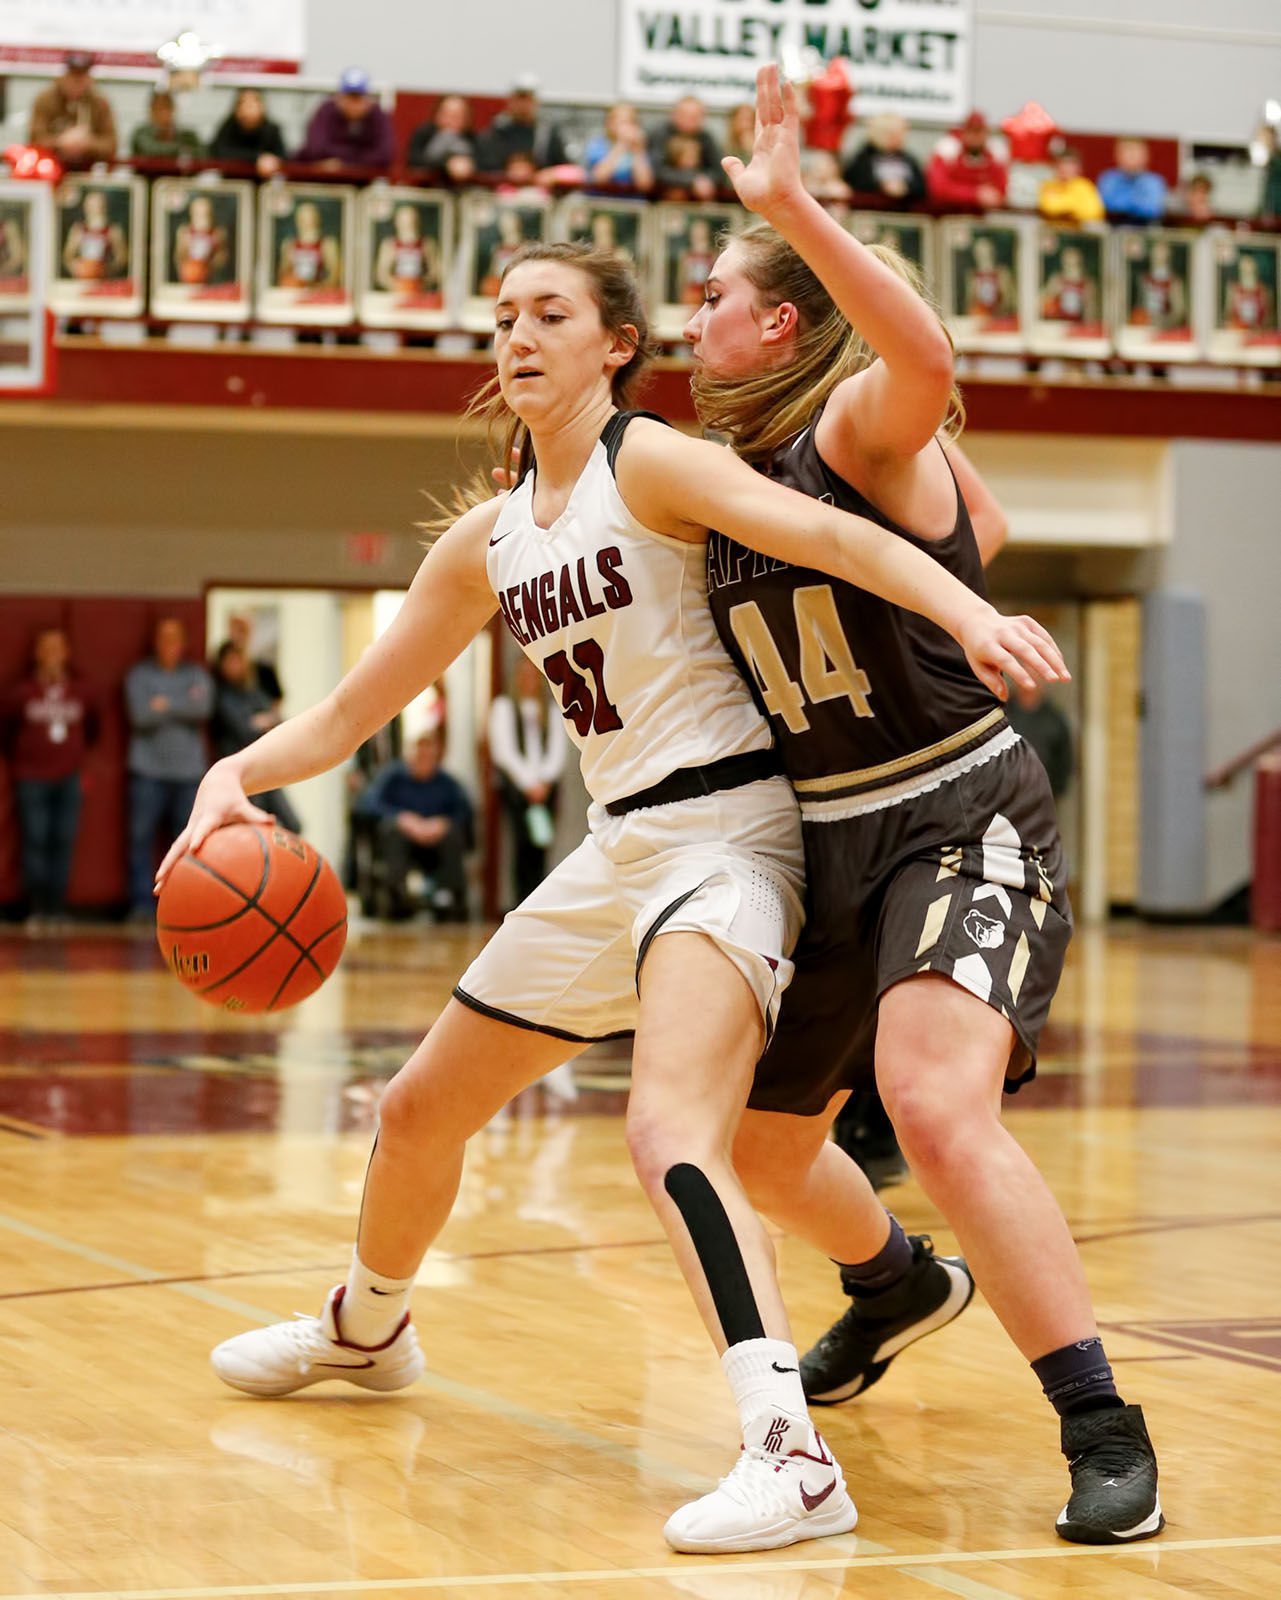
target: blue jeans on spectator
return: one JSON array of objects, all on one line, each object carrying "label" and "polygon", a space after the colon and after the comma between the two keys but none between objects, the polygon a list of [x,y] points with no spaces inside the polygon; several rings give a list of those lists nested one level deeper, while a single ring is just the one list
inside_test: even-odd
[{"label": "blue jeans on spectator", "polygon": [[129,800],[129,894],[131,912],[154,913],[153,881],[157,863],[157,835],[162,832],[165,848],[187,824],[199,784],[199,778],[187,780],[160,779],[134,773],[130,775]]},{"label": "blue jeans on spectator", "polygon": [[18,779],[15,786],[21,839],[21,866],[28,913],[41,916],[60,916],[65,909],[67,885],[71,869],[81,807],[81,785],[78,773],[65,778],[52,780]]}]

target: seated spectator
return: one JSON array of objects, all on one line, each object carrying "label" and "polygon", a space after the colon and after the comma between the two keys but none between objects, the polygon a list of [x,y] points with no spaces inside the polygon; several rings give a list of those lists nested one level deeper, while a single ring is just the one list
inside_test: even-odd
[{"label": "seated spectator", "polygon": [[563,717],[549,703],[540,670],[523,654],[516,665],[514,693],[495,696],[487,722],[490,754],[511,831],[516,902],[526,899],[546,876],[548,851],[553,835],[559,783],[566,762],[567,744]]},{"label": "seated spectator", "polygon": [[1281,220],[1281,149],[1278,142],[1278,130],[1276,124],[1266,123],[1260,129],[1257,142],[1264,158],[1263,173],[1258,214],[1260,218],[1274,224]]},{"label": "seated spectator", "polygon": [[478,141],[477,166],[481,173],[493,176],[505,174],[511,155],[518,153],[529,156],[536,172],[567,164],[567,153],[559,128],[539,115],[538,80],[530,75],[523,75],[513,85],[504,110],[498,114]]},{"label": "seated spectator", "polygon": [[731,109],[727,119],[727,134],[724,155],[736,157],[746,165],[750,163],[755,143],[756,109],[753,102],[744,102]]},{"label": "seated spectator", "polygon": [[1124,221],[1155,221],[1163,217],[1166,201],[1166,184],[1162,177],[1148,169],[1149,151],[1146,141],[1136,138],[1122,138],[1117,141],[1115,149],[1116,166],[1104,172],[1099,178],[1098,189],[1109,219]]},{"label": "seated spectator", "polygon": [[81,807],[81,770],[86,752],[98,738],[98,716],[94,701],[71,667],[69,642],[66,633],[57,627],[43,629],[35,636],[29,672],[7,692],[0,708],[5,752],[11,762],[21,843],[21,872],[29,925],[34,932],[63,920]]},{"label": "seated spectator", "polygon": [[439,100],[433,118],[419,126],[411,135],[406,152],[406,165],[410,168],[439,174],[454,183],[466,183],[476,174],[475,141],[471,131],[470,105],[461,95],[445,95]]},{"label": "seated spectator", "polygon": [[201,777],[206,769],[205,730],[213,708],[213,682],[203,665],[185,660],[186,630],[179,618],[165,617],[155,623],[152,654],[132,667],[125,679],[125,704],[130,733],[127,758],[129,778],[129,920],[153,923],[156,905],[152,891],[159,842],[167,846],[187,823]]},{"label": "seated spectator", "polygon": [[1000,143],[992,138],[986,117],[977,110],[971,112],[959,130],[944,137],[936,146],[926,169],[927,190],[931,199],[945,205],[957,205],[988,209],[998,207],[1004,202],[1008,183],[1008,168]]},{"label": "seated spectator", "polygon": [[203,155],[203,143],[193,130],[177,125],[175,100],[168,91],[157,90],[151,95],[149,120],[135,128],[131,140],[131,152],[134,156],[150,158],[192,159]]},{"label": "seated spectator", "polygon": [[720,149],[705,125],[706,112],[702,102],[691,94],[680,99],[673,108],[669,120],[651,137],[650,148],[658,188],[663,199],[711,201],[726,181],[720,162]]},{"label": "seated spectator", "polygon": [[1083,174],[1079,152],[1070,147],[1063,147],[1055,155],[1055,175],[1040,186],[1037,203],[1040,214],[1050,220],[1081,223],[1102,220],[1104,216],[1103,202],[1093,182]]},{"label": "seated spectator", "polygon": [[[220,759],[240,751],[281,721],[279,701],[274,704],[268,693],[254,682],[253,665],[240,645],[228,638],[218,650],[214,671],[214,699],[210,728],[214,759]],[[276,817],[284,827],[301,834],[303,824],[284,790],[275,789],[250,796],[255,803]]]},{"label": "seated spectator", "polygon": [[646,195],[654,188],[655,178],[644,132],[633,106],[620,102],[612,107],[606,116],[603,132],[590,138],[585,149],[584,160],[587,181],[592,184],[627,188]]},{"label": "seated spectator", "polygon": [[1205,173],[1198,172],[1192,174],[1183,186],[1177,208],[1181,219],[1198,224],[1203,224],[1213,221],[1216,214],[1213,203],[1213,186],[1211,178]]},{"label": "seated spectator", "polygon": [[378,846],[389,879],[392,915],[398,919],[412,914],[413,905],[407,880],[412,868],[421,871],[434,882],[430,903],[437,920],[467,920],[466,853],[472,842],[472,806],[461,784],[441,768],[442,740],[439,730],[421,734],[412,744],[408,760],[394,760],[380,770],[358,800],[360,812],[376,819]]},{"label": "seated spectator", "polygon": [[867,127],[867,139],[844,168],[843,179],[856,194],[874,194],[889,200],[910,202],[924,198],[926,190],[925,174],[915,156],[905,148],[908,126],[906,119],[894,113],[881,113],[871,119]]},{"label": "seated spectator", "polygon": [[826,149],[815,148],[801,151],[801,172],[802,184],[807,192],[822,203],[837,204],[848,202],[852,197],[852,190],[842,177],[836,155]]},{"label": "seated spectator", "polygon": [[284,141],[279,125],[267,116],[265,103],[259,89],[246,86],[238,91],[231,111],[217,130],[208,153],[219,160],[255,165],[260,176],[270,176],[279,170],[285,155]]},{"label": "seated spectator", "polygon": [[350,67],[342,73],[336,93],[324,101],[312,115],[304,142],[295,159],[329,169],[345,167],[388,168],[394,157],[394,134],[391,119],[371,94],[369,74],[362,68]]},{"label": "seated spectator", "polygon": [[76,167],[113,159],[118,145],[114,117],[109,101],[94,88],[91,79],[93,56],[87,52],[73,51],[64,56],[64,74],[37,96],[32,105],[28,139],[30,144],[53,150],[65,166]]},{"label": "seated spectator", "polygon": [[547,190],[540,183],[540,178],[546,175],[539,169],[531,151],[513,150],[507,156],[499,181],[495,186],[495,193],[508,196],[530,193],[539,198],[546,196]]}]

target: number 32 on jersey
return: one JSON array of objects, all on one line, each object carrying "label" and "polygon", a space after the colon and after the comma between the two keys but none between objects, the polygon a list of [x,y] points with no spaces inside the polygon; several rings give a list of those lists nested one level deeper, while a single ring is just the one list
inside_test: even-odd
[{"label": "number 32 on jersey", "polygon": [[799,649],[800,686],[789,677],[780,652],[756,601],[735,604],[730,613],[730,623],[736,640],[759,685],[765,710],[781,719],[792,733],[802,733],[811,727],[804,707],[846,697],[855,715],[866,718],[875,715],[868,701],[872,686],[866,673],[858,668],[838,616],[830,584],[797,588],[792,596]]}]

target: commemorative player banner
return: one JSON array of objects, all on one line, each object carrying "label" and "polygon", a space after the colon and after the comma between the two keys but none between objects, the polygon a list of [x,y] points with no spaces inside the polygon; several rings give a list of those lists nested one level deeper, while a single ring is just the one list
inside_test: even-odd
[{"label": "commemorative player banner", "polygon": [[1278,313],[1278,294],[1281,289],[1281,238],[1259,234],[1242,235],[1215,229],[1203,236],[1203,247],[1209,255],[1209,268],[1202,277],[1213,302],[1207,319],[1206,351],[1211,360],[1240,365],[1281,366],[1281,318]]},{"label": "commemorative player banner", "polygon": [[1096,359],[1111,355],[1112,345],[1105,314],[1109,308],[1105,284],[1107,236],[1102,224],[1086,224],[1074,229],[1046,224],[1036,226],[1035,310],[1030,320],[1028,347],[1036,354]]},{"label": "commemorative player banner", "polygon": [[263,185],[258,194],[257,287],[257,316],[262,322],[315,326],[344,326],[354,321],[352,191],[346,187],[317,184],[287,184],[274,181]]},{"label": "commemorative player banner", "polygon": [[1162,364],[1198,360],[1200,351],[1193,317],[1200,277],[1197,233],[1156,227],[1147,229],[1116,229],[1110,240],[1113,256],[1114,333],[1116,353],[1125,359]]},{"label": "commemorative player banner", "polygon": [[945,218],[941,224],[940,271],[943,310],[958,351],[1015,354],[1024,348],[1022,273],[1026,231],[1022,220],[996,216],[979,220]]},{"label": "commemorative player banner", "polygon": [[215,42],[222,53],[217,64],[222,68],[246,72],[298,72],[304,55],[306,0],[185,0],[178,6],[171,0],[0,0],[0,60],[57,63],[69,49],[93,51],[102,64],[155,67],[157,45],[185,29]]},{"label": "commemorative player banner", "polygon": [[246,182],[215,182],[180,178],[161,178],[152,187],[151,250],[151,314],[157,318],[206,322],[247,322],[252,312],[253,242],[253,186]]},{"label": "commemorative player banner", "polygon": [[454,198],[445,192],[374,184],[358,197],[359,246],[357,303],[360,322],[371,327],[435,330],[449,326],[452,318],[446,303],[446,280],[454,260]]},{"label": "commemorative player banner", "polygon": [[142,178],[78,176],[66,178],[56,191],[49,307],[58,315],[136,319],[144,309],[147,186]]},{"label": "commemorative player banner", "polygon": [[620,98],[662,104],[691,93],[713,106],[729,106],[753,98],[757,67],[777,60],[794,79],[811,75],[805,64],[841,57],[849,62],[860,117],[891,110],[919,121],[957,121],[970,109],[972,0],[670,0],[620,0]]}]

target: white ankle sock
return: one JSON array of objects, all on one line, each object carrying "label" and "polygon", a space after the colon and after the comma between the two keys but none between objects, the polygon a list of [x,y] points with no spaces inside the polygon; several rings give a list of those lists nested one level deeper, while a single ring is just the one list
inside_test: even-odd
[{"label": "white ankle sock", "polygon": [[395,1279],[373,1272],[361,1262],[355,1250],[339,1312],[340,1331],[345,1342],[371,1348],[390,1339],[409,1308],[409,1301],[415,1278]]},{"label": "white ankle sock", "polygon": [[765,1338],[742,1341],[729,1347],[721,1359],[722,1368],[730,1384],[743,1428],[768,1409],[775,1408],[798,1418],[808,1418],[808,1411],[799,1373],[799,1362],[796,1348],[791,1343]]}]

